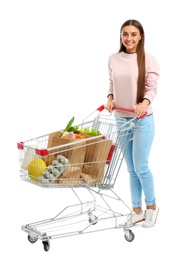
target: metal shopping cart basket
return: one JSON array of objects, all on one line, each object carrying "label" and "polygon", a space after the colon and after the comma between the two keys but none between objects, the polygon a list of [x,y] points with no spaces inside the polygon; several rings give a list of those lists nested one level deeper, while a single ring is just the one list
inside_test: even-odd
[{"label": "metal shopping cart basket", "polygon": [[[134,133],[135,126],[133,122],[133,117],[127,124],[124,120],[120,126],[117,125],[115,117],[111,114],[103,114],[104,106],[101,106],[83,121],[78,127],[81,132],[85,129],[95,129],[99,132],[98,136],[87,136],[85,138],[70,140],[67,139],[63,144],[61,136],[63,130],[28,140],[17,144],[19,151],[20,177],[22,180],[43,188],[68,188],[72,190],[77,203],[73,205],[66,206],[62,211],[52,218],[24,225],[20,228],[28,234],[28,239],[32,244],[39,239],[42,241],[45,251],[48,251],[50,247],[50,240],[53,239],[88,233],[115,228],[123,228],[125,239],[130,242],[134,241],[135,234],[130,230],[132,226],[121,220],[131,214],[131,208],[115,193],[113,189],[121,166],[128,142],[123,142],[125,136],[131,140]],[[87,192],[88,199],[83,200],[81,195]],[[97,116],[90,120],[89,118],[96,112]],[[121,207],[116,210],[117,205]],[[120,110],[120,108],[114,108]]]}]

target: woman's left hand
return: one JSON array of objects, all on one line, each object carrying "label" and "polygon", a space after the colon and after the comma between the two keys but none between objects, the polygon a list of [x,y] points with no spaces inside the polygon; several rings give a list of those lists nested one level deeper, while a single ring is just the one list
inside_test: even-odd
[{"label": "woman's left hand", "polygon": [[139,103],[135,110],[136,117],[140,118],[141,117],[146,113],[146,109],[149,104],[149,101],[144,99],[142,103]]}]

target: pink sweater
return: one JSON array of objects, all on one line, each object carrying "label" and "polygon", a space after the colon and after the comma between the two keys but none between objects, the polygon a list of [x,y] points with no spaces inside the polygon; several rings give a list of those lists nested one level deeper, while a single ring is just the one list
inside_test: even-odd
[{"label": "pink sweater", "polygon": [[[131,54],[120,52],[112,54],[109,58],[109,62],[108,66],[109,70],[109,87],[108,94],[113,94],[114,104],[119,107],[136,109],[137,103],[136,105],[137,85],[138,72],[137,59],[137,53]],[[146,91],[144,97],[151,101],[146,110],[148,115],[152,113],[152,106],[151,104],[153,100],[157,93],[157,81],[159,77],[159,65],[155,57],[148,53],[146,53]],[[135,117],[134,113],[120,112],[116,112],[116,116],[121,117]]]}]

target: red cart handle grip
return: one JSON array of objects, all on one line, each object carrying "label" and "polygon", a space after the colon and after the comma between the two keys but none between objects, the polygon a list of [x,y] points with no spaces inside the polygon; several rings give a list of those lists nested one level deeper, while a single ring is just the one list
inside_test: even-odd
[{"label": "red cart handle grip", "polygon": [[97,110],[101,112],[105,109],[105,106],[103,105],[99,107],[95,110]]},{"label": "red cart handle grip", "polygon": [[[113,110],[117,110],[122,111],[131,112],[135,113],[134,109],[126,108],[124,108],[115,106],[114,105]],[[141,116],[140,117],[140,118],[144,118],[147,114],[146,110],[145,113]]]},{"label": "red cart handle grip", "polygon": [[[128,112],[133,112],[134,113],[135,112],[134,109],[126,108],[124,108],[115,106],[114,105],[113,110],[116,110]],[[105,106],[103,105],[97,108],[97,110],[101,112],[105,109]],[[139,118],[144,118],[147,114],[147,112],[146,112]]]},{"label": "red cart handle grip", "polygon": [[126,112],[133,112],[134,113],[135,112],[134,109],[126,108],[124,108],[115,106],[114,105],[113,110],[125,111]]}]

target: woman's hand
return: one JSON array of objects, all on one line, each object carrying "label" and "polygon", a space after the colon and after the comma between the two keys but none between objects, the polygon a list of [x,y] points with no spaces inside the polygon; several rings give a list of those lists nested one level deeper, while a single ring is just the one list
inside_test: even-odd
[{"label": "woman's hand", "polygon": [[105,109],[109,111],[110,112],[112,112],[114,105],[113,101],[108,99],[108,100],[105,106]]},{"label": "woman's hand", "polygon": [[144,99],[141,104],[140,102],[139,105],[136,107],[135,111],[136,117],[140,118],[141,117],[145,114],[147,106],[149,105],[149,101],[146,99]]}]

